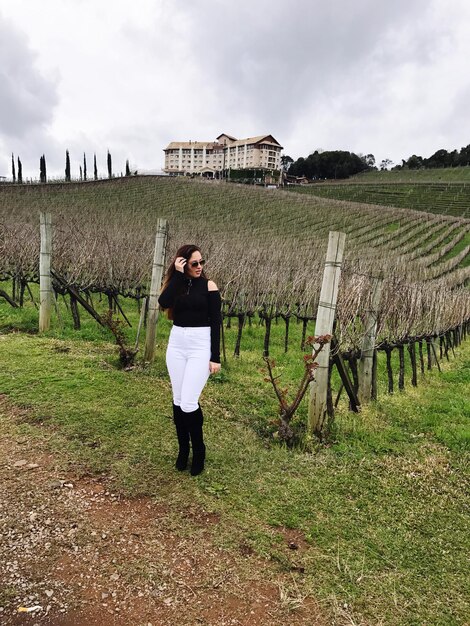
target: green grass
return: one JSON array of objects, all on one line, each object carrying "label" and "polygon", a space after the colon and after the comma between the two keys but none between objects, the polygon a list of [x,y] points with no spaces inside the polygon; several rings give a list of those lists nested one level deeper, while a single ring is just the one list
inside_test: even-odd
[{"label": "green grass", "polygon": [[[443,263],[448,260],[456,256],[463,251],[466,247],[470,245],[470,231],[457,244],[444,256],[438,262]],[[460,262],[458,267],[467,267],[470,263],[470,254],[467,254],[464,259]]]},{"label": "green grass", "polygon": [[[196,479],[173,470],[176,445],[171,418],[170,387],[163,358],[170,324],[162,317],[157,332],[157,358],[151,369],[117,370],[117,349],[96,322],[83,315],[82,331],[74,331],[64,308],[62,329],[57,323],[46,336],[10,332],[0,336],[0,390],[15,405],[29,408],[29,418],[17,426],[32,437],[48,437],[50,446],[78,472],[104,472],[115,477],[116,487],[128,494],[149,494],[161,503],[193,502],[221,514],[216,539],[222,547],[236,549],[242,541],[260,554],[275,561],[280,569],[304,568],[304,574],[292,573],[300,590],[321,600],[334,616],[335,607],[346,603],[352,623],[405,625],[469,623],[470,615],[467,599],[469,474],[470,344],[463,345],[449,363],[442,362],[443,374],[433,371],[420,378],[420,386],[388,397],[382,357],[379,364],[380,377],[379,401],[358,414],[350,414],[342,400],[331,439],[326,447],[308,445],[289,451],[270,436],[277,408],[273,392],[260,373],[263,329],[254,324],[244,330],[240,359],[232,357],[237,325],[225,331],[228,359],[222,373],[209,382],[200,401],[205,411],[208,458],[206,471]],[[283,352],[283,323],[273,326],[272,354],[284,381],[292,387],[301,375],[300,325],[291,324],[291,347],[286,356]],[[0,301],[0,330],[18,327],[32,332],[37,325],[37,313],[29,303],[21,312]],[[285,546],[285,528],[303,534],[308,548],[294,553]],[[131,342],[138,313],[134,305],[128,309],[134,328],[127,331]],[[307,409],[304,401],[296,419],[300,425],[305,422]]]}]

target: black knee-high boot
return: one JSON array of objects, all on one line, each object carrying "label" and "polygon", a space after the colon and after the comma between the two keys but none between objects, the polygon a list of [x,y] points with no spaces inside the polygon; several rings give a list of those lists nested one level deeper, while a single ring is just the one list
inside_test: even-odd
[{"label": "black knee-high boot", "polygon": [[206,450],[203,439],[203,414],[200,405],[197,410],[190,413],[186,413],[185,415],[191,440],[193,455],[190,473],[194,476],[198,475],[204,470],[205,450]]},{"label": "black knee-high boot", "polygon": [[183,471],[187,468],[187,464],[189,455],[189,433],[187,425],[186,416],[178,405],[173,404],[173,417],[176,429],[179,447],[179,451],[175,466],[179,471]]}]

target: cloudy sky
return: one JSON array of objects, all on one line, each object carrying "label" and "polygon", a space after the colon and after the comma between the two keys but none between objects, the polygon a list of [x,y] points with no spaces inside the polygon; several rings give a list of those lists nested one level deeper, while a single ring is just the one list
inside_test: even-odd
[{"label": "cloudy sky", "polygon": [[124,170],[127,157],[134,169],[160,169],[163,164],[163,149],[171,140],[212,140],[223,131],[238,138],[271,133],[284,147],[284,152],[294,158],[307,155],[316,149],[344,149],[398,162],[414,153],[428,157],[439,148],[458,149],[470,143],[470,1],[464,0],[303,0],[133,0],[0,0],[0,175],[11,176],[11,153],[21,156],[24,177],[38,177],[40,154],[46,154],[49,175],[63,176],[66,148],[71,152],[72,174],[76,176],[85,151],[90,171],[95,152],[100,173],[106,174],[106,150],[111,151],[115,173]]}]

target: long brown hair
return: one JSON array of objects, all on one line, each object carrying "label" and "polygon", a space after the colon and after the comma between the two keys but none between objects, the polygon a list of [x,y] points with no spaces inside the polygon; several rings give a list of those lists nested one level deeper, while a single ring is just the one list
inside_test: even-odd
[{"label": "long brown hair", "polygon": [[[178,257],[184,257],[188,261],[194,252],[201,252],[200,248],[193,244],[185,244],[178,249],[169,266],[165,274],[162,286],[160,293],[162,293],[167,287],[176,270],[175,266],[175,262]],[[166,311],[168,319],[173,320],[173,309],[169,307]],[[204,268],[202,268],[201,277],[207,278],[204,271]]]}]

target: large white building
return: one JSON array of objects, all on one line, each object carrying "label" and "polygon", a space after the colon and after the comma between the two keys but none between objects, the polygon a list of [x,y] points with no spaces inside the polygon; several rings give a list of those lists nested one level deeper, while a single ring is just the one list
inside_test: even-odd
[{"label": "large white building", "polygon": [[171,142],[165,150],[165,162],[164,171],[170,174],[197,174],[212,177],[219,176],[224,170],[235,169],[247,169],[252,168],[268,170],[279,170],[281,166],[280,159],[282,147],[271,135],[263,135],[240,140],[225,134],[220,134],[214,142]]}]

